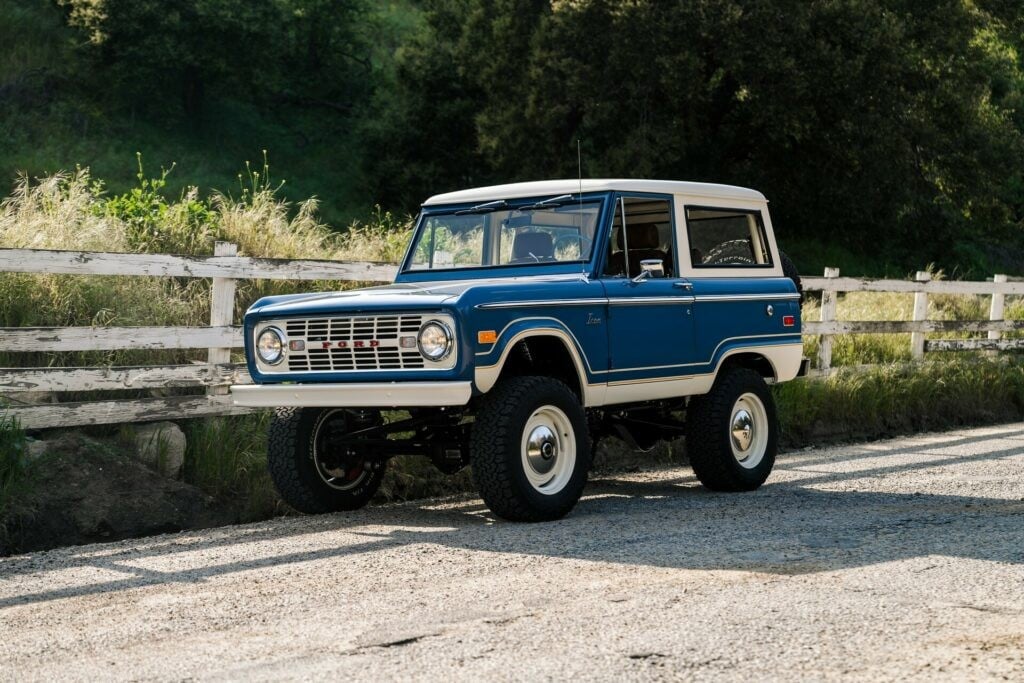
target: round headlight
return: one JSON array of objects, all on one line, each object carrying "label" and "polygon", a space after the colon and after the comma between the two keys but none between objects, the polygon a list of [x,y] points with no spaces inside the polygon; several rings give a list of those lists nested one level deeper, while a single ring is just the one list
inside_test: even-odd
[{"label": "round headlight", "polygon": [[452,350],[453,335],[447,325],[435,320],[426,323],[420,328],[418,339],[418,346],[421,354],[429,360],[436,362],[440,361],[447,357]]},{"label": "round headlight", "polygon": [[284,353],[284,343],[283,334],[278,328],[270,327],[263,330],[258,336],[256,346],[257,353],[260,359],[264,362],[271,365],[277,364],[282,360]]}]

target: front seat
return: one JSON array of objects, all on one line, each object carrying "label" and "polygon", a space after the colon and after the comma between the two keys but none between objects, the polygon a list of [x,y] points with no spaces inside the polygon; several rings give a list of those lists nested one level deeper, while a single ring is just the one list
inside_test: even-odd
[{"label": "front seat", "polygon": [[[661,244],[657,225],[652,223],[646,224],[631,224],[627,226],[628,231],[629,263],[629,277],[636,277],[641,271],[641,261],[649,259],[656,259],[663,262],[666,277],[670,277],[674,275],[669,253],[660,248]],[[610,256],[606,272],[613,275],[625,275],[625,258],[623,233],[621,229],[616,235],[616,244],[620,250]]]},{"label": "front seat", "polygon": [[516,235],[513,244],[510,263],[528,263],[554,260],[553,237],[547,232],[521,232]]}]

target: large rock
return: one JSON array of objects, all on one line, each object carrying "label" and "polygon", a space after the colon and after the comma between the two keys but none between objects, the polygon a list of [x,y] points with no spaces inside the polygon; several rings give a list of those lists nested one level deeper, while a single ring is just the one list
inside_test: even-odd
[{"label": "large rock", "polygon": [[173,422],[160,422],[136,426],[135,431],[135,445],[133,457],[139,462],[169,478],[180,479],[182,472],[186,447],[186,437],[182,430]]},{"label": "large rock", "polygon": [[45,459],[32,470],[32,485],[0,521],[0,545],[0,554],[41,550],[61,546],[108,541],[234,523],[238,522],[238,513],[228,504],[219,503],[196,487],[164,477],[127,456],[132,449],[115,440],[99,440],[77,432],[67,432],[44,442],[47,450]]}]

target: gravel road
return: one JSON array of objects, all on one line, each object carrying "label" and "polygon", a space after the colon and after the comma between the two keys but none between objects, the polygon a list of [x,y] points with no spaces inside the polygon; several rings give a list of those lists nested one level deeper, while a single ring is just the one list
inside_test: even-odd
[{"label": "gravel road", "polygon": [[1024,666],[1024,423],[786,454],[766,486],[752,494],[715,494],[702,490],[686,468],[595,479],[574,514],[559,523],[516,525],[493,521],[479,500],[464,499],[371,508],[358,513],[274,520],[264,523],[52,551],[0,560],[0,679],[12,681],[138,679],[417,679],[450,680],[637,679],[1023,679]]}]

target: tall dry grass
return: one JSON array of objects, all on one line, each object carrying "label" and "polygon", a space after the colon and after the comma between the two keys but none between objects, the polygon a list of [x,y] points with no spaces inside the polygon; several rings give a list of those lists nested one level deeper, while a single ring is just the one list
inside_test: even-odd
[{"label": "tall dry grass", "polygon": [[[378,209],[368,222],[354,224],[344,233],[332,230],[317,218],[315,198],[294,206],[281,199],[270,179],[268,165],[240,177],[244,183],[237,197],[221,192],[203,200],[194,186],[175,198],[165,197],[167,170],[155,178],[146,177],[140,162],[137,188],[111,197],[85,168],[40,179],[18,178],[11,194],[0,203],[0,247],[163,253],[209,255],[219,239],[237,243],[241,256],[395,262],[403,251],[410,221]],[[0,272],[0,327],[101,325],[136,326],[203,325],[209,323],[209,279],[13,274]],[[57,354],[0,354],[0,360],[6,367],[183,362],[202,359],[202,351],[112,352]],[[264,295],[346,288],[353,283],[315,282],[245,281],[237,288],[236,319],[255,300]]]}]

